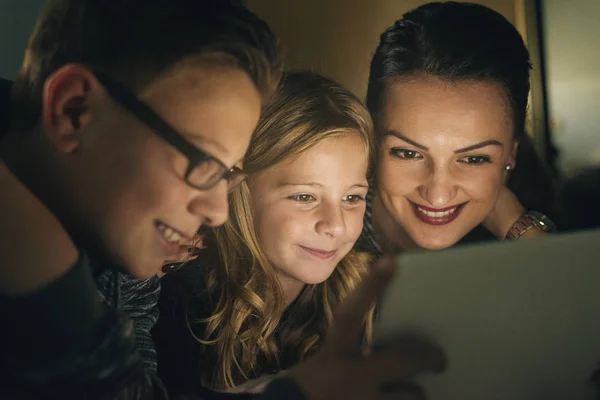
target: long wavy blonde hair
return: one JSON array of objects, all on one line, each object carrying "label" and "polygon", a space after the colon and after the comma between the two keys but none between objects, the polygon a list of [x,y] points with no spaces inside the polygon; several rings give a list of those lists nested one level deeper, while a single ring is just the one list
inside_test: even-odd
[{"label": "long wavy blonde hair", "polygon": [[[369,255],[351,250],[339,263],[330,277],[322,284],[308,285],[286,311],[282,292],[272,264],[259,245],[254,226],[249,184],[243,183],[230,196],[230,217],[227,223],[209,233],[209,240],[218,253],[215,257],[216,264],[207,271],[206,280],[207,293],[212,301],[211,317],[200,319],[187,318],[193,334],[197,323],[201,325],[202,334],[194,337],[202,344],[204,361],[214,369],[202,371],[202,381],[205,386],[217,390],[229,390],[246,380],[254,378],[267,368],[275,370],[303,359],[317,349],[333,319],[332,311],[341,300],[356,287],[368,270]],[[248,152],[243,160],[243,168],[249,172],[249,180],[258,173],[290,157],[297,156],[326,138],[355,134],[360,136],[372,162],[374,153],[373,128],[369,114],[358,99],[335,82],[314,73],[297,71],[286,74],[280,89],[266,108],[254,134]],[[365,341],[371,340],[373,310],[365,318]]]}]

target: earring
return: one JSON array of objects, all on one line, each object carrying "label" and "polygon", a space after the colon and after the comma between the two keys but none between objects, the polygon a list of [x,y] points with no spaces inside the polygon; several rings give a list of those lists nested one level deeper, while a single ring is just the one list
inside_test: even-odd
[{"label": "earring", "polygon": [[506,165],[505,169],[507,170],[505,171],[508,171],[512,170],[512,166],[510,165]]}]

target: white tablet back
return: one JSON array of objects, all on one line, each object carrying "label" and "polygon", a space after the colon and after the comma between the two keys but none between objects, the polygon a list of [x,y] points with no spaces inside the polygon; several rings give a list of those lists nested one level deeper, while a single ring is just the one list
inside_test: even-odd
[{"label": "white tablet back", "polygon": [[564,235],[552,235],[548,238],[463,247],[437,252],[433,251],[401,255],[398,259],[399,270],[382,300],[375,329],[376,341],[386,341],[397,333],[406,331],[423,333],[435,340],[443,347],[448,357],[448,370],[440,376],[426,375],[420,380],[431,400],[524,400],[593,399],[594,389],[588,378],[600,365],[600,231]]}]

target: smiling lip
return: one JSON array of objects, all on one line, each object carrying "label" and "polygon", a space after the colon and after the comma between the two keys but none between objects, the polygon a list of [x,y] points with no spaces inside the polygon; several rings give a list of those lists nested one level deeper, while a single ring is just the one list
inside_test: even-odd
[{"label": "smiling lip", "polygon": [[329,251],[314,249],[302,246],[298,246],[301,248],[305,251],[311,255],[315,257],[323,260],[327,260],[333,258],[337,252],[337,250]]},{"label": "smiling lip", "polygon": [[436,225],[436,226],[449,224],[457,218],[464,207],[467,203],[466,202],[458,205],[437,209],[420,205],[409,201],[416,216],[421,221],[430,225]]},{"label": "smiling lip", "polygon": [[[155,228],[160,240],[168,255],[177,255],[180,250],[180,243],[186,240],[189,240],[189,237],[172,227],[160,221],[155,221]],[[168,235],[173,239],[169,240],[166,235]]]}]

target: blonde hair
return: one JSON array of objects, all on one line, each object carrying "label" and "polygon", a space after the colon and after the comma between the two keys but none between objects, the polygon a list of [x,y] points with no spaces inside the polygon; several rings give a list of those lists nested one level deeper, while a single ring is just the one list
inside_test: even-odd
[{"label": "blonde hair", "polygon": [[[203,345],[205,364],[216,367],[202,373],[203,385],[218,390],[228,390],[258,374],[265,365],[279,369],[283,358],[301,360],[314,351],[322,341],[333,319],[332,309],[350,292],[356,287],[366,273],[370,259],[369,255],[352,250],[343,258],[329,278],[321,284],[307,285],[292,306],[285,310],[283,295],[272,265],[259,244],[253,223],[250,190],[244,182],[231,195],[230,217],[227,223],[212,232],[218,253],[218,265],[208,270],[206,278],[207,293],[214,302],[210,317],[197,320],[189,319],[191,330],[193,324],[203,324],[203,336],[195,338]],[[370,163],[374,156],[373,127],[369,114],[358,99],[335,82],[311,72],[289,72],[284,78],[282,87],[267,106],[254,134],[248,152],[243,161],[243,168],[252,176],[286,159],[300,154],[326,138],[357,134],[363,139]],[[365,340],[371,340],[373,310],[365,318]],[[286,323],[279,326],[284,311],[289,313]],[[273,337],[277,329],[279,338]]]}]

